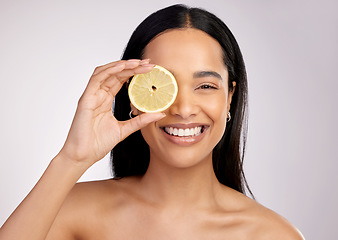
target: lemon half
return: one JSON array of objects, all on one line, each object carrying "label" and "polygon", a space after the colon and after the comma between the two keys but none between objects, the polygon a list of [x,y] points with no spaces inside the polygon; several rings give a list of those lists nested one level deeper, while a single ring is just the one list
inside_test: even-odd
[{"label": "lemon half", "polygon": [[138,74],[133,77],[130,83],[128,90],[129,97],[132,104],[139,110],[143,112],[161,112],[165,110],[171,106],[175,100],[178,92],[178,88],[176,80],[174,76],[169,71],[164,68],[160,66],[156,65],[151,72],[143,74]]}]

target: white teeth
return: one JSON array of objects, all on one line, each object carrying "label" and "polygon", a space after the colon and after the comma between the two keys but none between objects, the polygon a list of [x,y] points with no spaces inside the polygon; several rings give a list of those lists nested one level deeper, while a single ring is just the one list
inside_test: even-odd
[{"label": "white teeth", "polygon": [[178,136],[181,136],[179,137],[184,136],[184,130],[183,129],[179,129],[178,132]]},{"label": "white teeth", "polygon": [[163,129],[169,134],[174,136],[185,137],[197,136],[197,135],[201,134],[202,127],[200,126],[201,127],[189,128],[184,129],[180,128],[166,127]]}]

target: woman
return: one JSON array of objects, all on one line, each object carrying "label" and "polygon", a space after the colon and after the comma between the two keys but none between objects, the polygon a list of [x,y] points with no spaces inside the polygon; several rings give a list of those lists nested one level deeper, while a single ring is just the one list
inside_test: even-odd
[{"label": "woman", "polygon": [[[122,60],[96,68],[80,101],[67,140],[59,153],[51,162],[41,179],[0,230],[0,239],[177,239],[303,239],[299,232],[284,219],[244,195],[245,180],[242,167],[240,146],[244,146],[242,129],[245,118],[246,95],[247,91],[245,69],[241,54],[235,39],[222,21],[206,11],[175,5],[152,14],[136,29],[127,46]],[[162,113],[141,113],[129,103],[126,88],[128,79],[135,74],[150,72],[155,64],[163,66],[175,75],[179,88],[177,98],[171,107]],[[75,184],[81,175],[93,164],[103,158],[112,149],[115,179]],[[173,132],[192,128],[196,130],[179,136]],[[114,116],[111,108],[116,94]]]}]

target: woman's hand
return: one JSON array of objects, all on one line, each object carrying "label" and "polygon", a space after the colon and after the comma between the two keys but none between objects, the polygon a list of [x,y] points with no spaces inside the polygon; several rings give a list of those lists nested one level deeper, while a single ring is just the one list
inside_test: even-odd
[{"label": "woman's hand", "polygon": [[124,61],[122,60],[102,66],[96,68],[84,92],[79,101],[75,116],[65,144],[59,154],[65,159],[88,164],[88,167],[101,159],[111,151],[114,146],[135,131],[145,126],[151,122],[159,120],[164,116],[162,113],[150,114],[143,114],[127,121],[117,121],[112,112],[112,108],[114,97],[123,85],[132,75],[149,72],[153,69],[154,65],[149,63],[149,60],[132,60]]}]

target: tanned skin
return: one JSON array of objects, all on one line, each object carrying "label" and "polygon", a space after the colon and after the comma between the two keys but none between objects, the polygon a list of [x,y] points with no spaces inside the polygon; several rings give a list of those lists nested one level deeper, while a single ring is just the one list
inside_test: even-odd
[{"label": "tanned skin", "polygon": [[[233,94],[236,89],[235,81],[231,92],[228,88],[228,72],[222,60],[222,50],[218,42],[205,33],[195,29],[167,31],[151,41],[145,49],[144,60],[118,61],[96,68],[79,103],[70,131],[64,146],[52,161],[38,183],[10,217],[0,230],[0,239],[9,240],[39,240],[46,239],[50,240],[135,239],[178,239],[303,240],[302,235],[287,220],[244,195],[218,182],[212,167],[212,150],[221,138],[225,128]],[[179,92],[173,105],[163,113],[147,114],[140,112],[132,106],[133,112],[139,116],[125,122],[120,122],[115,119],[111,110],[114,97],[122,86],[132,75],[151,71],[155,64],[161,65],[173,73],[179,86]],[[150,163],[145,175],[76,184],[81,175],[92,165],[107,155],[116,144],[139,128],[150,149]],[[201,124],[205,130],[198,135],[182,137],[170,135],[164,130],[170,128],[184,129]]]}]

